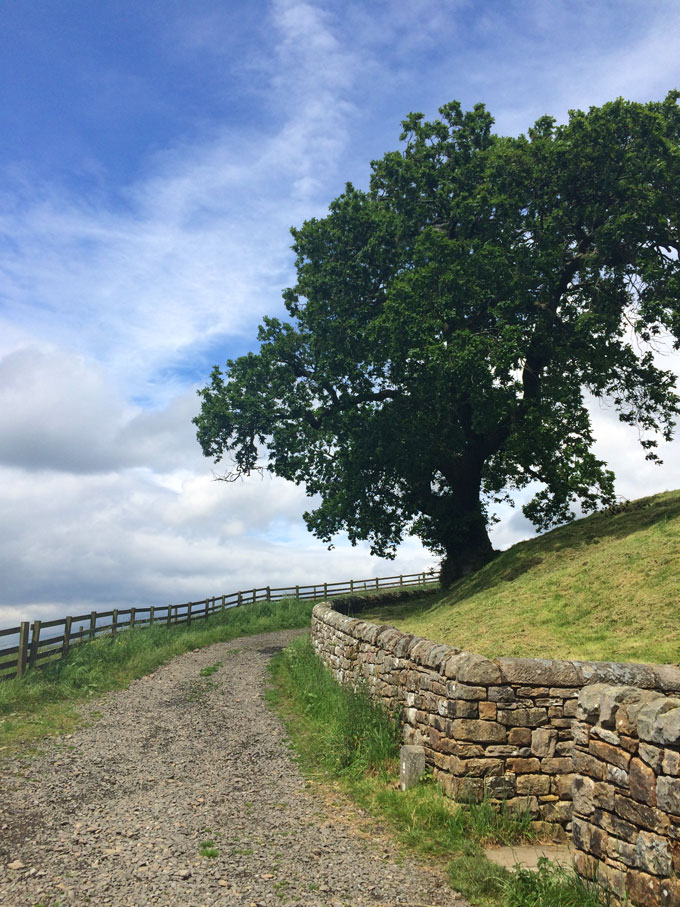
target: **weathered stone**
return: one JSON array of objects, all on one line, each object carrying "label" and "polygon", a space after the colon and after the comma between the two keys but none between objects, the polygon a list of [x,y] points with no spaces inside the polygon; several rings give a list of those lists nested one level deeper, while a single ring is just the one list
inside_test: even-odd
[{"label": "weathered stone", "polygon": [[536,727],[549,721],[545,709],[529,708],[528,709],[520,708],[512,710],[499,709],[497,719],[499,723],[509,726]]},{"label": "weathered stone", "polygon": [[526,758],[516,757],[507,759],[506,765],[508,771],[516,773],[538,773],[541,769],[541,764],[537,758]]},{"label": "weathered stone", "polygon": [[540,807],[540,814],[545,821],[561,825],[565,825],[571,817],[572,813],[572,801],[564,801],[546,802],[542,799]]},{"label": "weathered stone", "polygon": [[574,855],[574,867],[577,873],[583,878],[589,881],[595,880],[597,873],[598,863],[596,859],[579,849]]},{"label": "weathered stone", "polygon": [[599,862],[597,869],[597,880],[599,884],[604,890],[609,891],[616,895],[619,899],[624,900],[626,893],[626,872],[625,868]]},{"label": "weathered stone", "polygon": [[669,876],[672,869],[672,862],[670,849],[667,841],[661,836],[644,831],[639,834],[636,846],[638,861],[638,868],[661,877]]},{"label": "weathered stone", "polygon": [[657,779],[656,791],[657,795],[657,804],[659,808],[680,817],[680,778],[666,777],[662,776]]},{"label": "weathered stone", "polygon": [[661,769],[664,753],[663,749],[644,743],[640,743],[638,753],[639,757],[652,767],[657,774],[661,772]]},{"label": "weathered stone", "polygon": [[598,724],[600,715],[600,708],[602,699],[605,694],[610,688],[610,684],[598,683],[593,683],[583,688],[580,692],[578,698],[578,716],[592,725]]},{"label": "weathered stone", "polygon": [[555,774],[570,773],[573,769],[573,762],[571,757],[554,757],[541,760],[541,770],[548,774]]},{"label": "weathered stone", "polygon": [[405,791],[416,785],[424,773],[426,764],[425,755],[425,751],[422,746],[407,745],[401,747],[400,754],[400,782],[401,790]]},{"label": "weathered stone", "polygon": [[639,831],[637,826],[623,819],[612,813],[596,808],[593,814],[592,821],[596,824],[604,828],[611,834],[629,843],[635,844]]},{"label": "weathered stone", "polygon": [[661,887],[661,903],[662,907],[680,907],[680,879],[676,878],[662,880]]},{"label": "weathered stone", "polygon": [[652,689],[656,686],[657,678],[651,666],[642,664],[630,663],[598,662],[582,662],[574,661],[574,666],[579,672],[583,678],[582,683],[590,685],[601,684],[620,686],[640,687],[646,689]]},{"label": "weathered stone", "polygon": [[591,739],[588,748],[590,754],[599,759],[623,769],[627,771],[631,756],[617,747],[600,740]]},{"label": "weathered stone", "polygon": [[487,777],[485,780],[485,789],[487,796],[504,801],[514,797],[518,791],[515,778],[511,776],[504,776],[500,777]]},{"label": "weathered stone", "polygon": [[606,777],[606,764],[591,755],[580,750],[575,750],[573,754],[573,764],[575,772],[581,773],[597,780],[604,780]]},{"label": "weathered stone", "polygon": [[461,682],[473,685],[479,685],[489,686],[498,684],[502,682],[500,669],[495,663],[482,656],[466,652],[462,652],[447,659],[443,666],[444,673],[448,677],[454,678]]},{"label": "weathered stone", "polygon": [[497,662],[502,674],[504,682],[518,684],[569,687],[568,686],[580,686],[581,680],[578,672],[572,662],[553,660],[514,658],[498,658]]},{"label": "weathered stone", "polygon": [[516,747],[506,744],[500,744],[498,745],[490,745],[485,747],[485,755],[491,757],[499,757],[518,756]]},{"label": "weathered stone", "polygon": [[631,900],[642,907],[657,907],[660,903],[660,884],[659,879],[646,873],[631,869],[627,871],[626,886],[627,892]]},{"label": "weathered stone", "polygon": [[534,755],[540,757],[551,757],[554,755],[557,742],[557,732],[549,728],[537,728],[531,732],[531,750]]},{"label": "weathered stone", "polygon": [[664,750],[663,755],[662,770],[664,774],[674,776],[680,776],[680,752],[669,750]]},{"label": "weathered stone", "polygon": [[480,701],[478,706],[479,712],[479,717],[484,720],[495,720],[497,717],[497,705],[494,703],[486,701]]},{"label": "weathered stone", "polygon": [[656,800],[656,776],[654,770],[639,758],[632,758],[629,770],[629,784],[630,794],[634,799],[647,804],[653,807],[657,805]]},{"label": "weathered stone", "polygon": [[576,777],[574,773],[556,775],[551,778],[551,791],[557,795],[562,800],[571,800],[573,784]]},{"label": "weathered stone", "polygon": [[574,721],[572,725],[572,732],[574,745],[587,748],[589,740],[590,734],[589,726],[584,722],[578,721]]},{"label": "weathered stone", "polygon": [[614,746],[620,746],[620,737],[617,733],[599,725],[596,725],[591,728],[591,737],[597,738]]},{"label": "weathered stone", "polygon": [[521,774],[516,776],[516,789],[518,794],[523,794],[540,796],[549,794],[550,788],[550,779],[548,775],[534,774]]},{"label": "weathered stone", "polygon": [[515,701],[516,697],[515,691],[511,686],[505,685],[493,686],[488,689],[488,697],[489,701],[506,703]]},{"label": "weathered stone", "polygon": [[534,796],[519,796],[505,800],[505,807],[508,812],[514,815],[520,815],[528,813],[532,816],[537,816],[539,813],[538,799]]},{"label": "weathered stone", "polygon": [[468,740],[478,742],[493,742],[498,743],[505,742],[507,736],[505,728],[495,722],[485,721],[463,720],[454,720],[452,723],[451,732],[453,736],[462,740]]},{"label": "weathered stone", "polygon": [[508,737],[509,743],[518,746],[528,746],[532,740],[532,732],[530,728],[518,727],[514,727],[509,730]]},{"label": "weathered stone", "polygon": [[666,664],[662,665],[654,665],[653,668],[656,679],[655,688],[662,690],[667,693],[680,692],[680,668],[674,664]]},{"label": "weathered stone", "polygon": [[624,770],[612,765],[607,765],[607,781],[621,788],[628,788],[629,783],[628,780],[628,773]]},{"label": "weathered stone", "polygon": [[487,758],[467,759],[461,759],[456,756],[450,756],[449,769],[453,774],[460,776],[478,777],[497,776],[503,774],[503,761],[500,759]]},{"label": "weathered stone", "polygon": [[638,714],[637,719],[638,737],[642,740],[663,745],[680,743],[680,699],[672,698],[660,698],[642,708]]},{"label": "weathered stone", "polygon": [[[647,830],[664,833],[669,826],[668,818],[661,809],[656,809],[617,793],[615,797],[615,811],[622,818]],[[661,799],[657,782],[657,802],[661,807]]]},{"label": "weathered stone", "polygon": [[612,858],[625,864],[626,866],[635,868],[638,867],[638,857],[636,845],[619,839],[614,837],[610,837],[609,842],[609,853]]},{"label": "weathered stone", "polygon": [[446,693],[451,699],[474,700],[485,700],[487,696],[486,688],[481,686],[471,686],[454,681],[448,681],[446,685]]}]

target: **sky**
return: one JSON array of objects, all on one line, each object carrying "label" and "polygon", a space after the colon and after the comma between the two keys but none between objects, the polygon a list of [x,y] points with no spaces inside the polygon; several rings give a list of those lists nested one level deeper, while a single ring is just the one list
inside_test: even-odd
[{"label": "sky", "polygon": [[[206,384],[212,366],[256,348],[256,328],[264,315],[282,315],[281,290],[295,282],[289,229],[323,213],[348,181],[367,186],[371,161],[399,147],[400,121],[412,110],[433,118],[441,105],[456,98],[467,108],[482,100],[495,117],[497,133],[516,136],[547,112],[564,123],[570,109],[599,105],[620,95],[638,101],[658,100],[680,83],[680,4],[672,0],[305,0],[3,0],[0,36],[0,627],[94,609],[176,603],[253,587],[380,576],[421,571],[438,563],[414,538],[404,542],[394,563],[370,556],[367,545],[352,547],[341,536],[332,551],[308,533],[300,516],[309,505],[303,489],[269,476],[231,485],[215,481],[216,466],[202,456],[191,421],[199,409],[196,389]],[[598,451],[618,473],[617,491],[628,499],[680,486],[680,441],[662,447],[663,467],[647,463],[633,433],[607,409],[594,409]],[[520,511],[505,510],[492,536],[501,548],[535,533]]]}]

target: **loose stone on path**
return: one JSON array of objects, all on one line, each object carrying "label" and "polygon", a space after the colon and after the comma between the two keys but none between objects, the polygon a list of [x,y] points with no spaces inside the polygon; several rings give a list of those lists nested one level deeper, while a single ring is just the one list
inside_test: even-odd
[{"label": "loose stone on path", "polygon": [[[183,655],[122,691],[108,695],[83,711],[103,716],[69,737],[45,742],[43,755],[2,764],[0,783],[0,906],[7,907],[106,905],[113,907],[207,907],[211,905],[278,905],[295,903],[333,907],[371,905],[413,907],[465,907],[466,902],[450,890],[444,874],[402,856],[394,845],[376,835],[356,830],[361,813],[344,802],[342,810],[332,807],[305,782],[291,758],[284,731],[263,700],[267,664],[273,652],[285,646],[299,631],[284,631],[217,645]],[[209,677],[200,677],[200,669],[222,662],[223,666]]]}]

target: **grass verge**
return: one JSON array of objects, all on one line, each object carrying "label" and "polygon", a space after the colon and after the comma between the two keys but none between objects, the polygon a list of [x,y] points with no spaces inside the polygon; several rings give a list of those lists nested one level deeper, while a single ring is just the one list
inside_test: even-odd
[{"label": "grass verge", "polygon": [[487,844],[511,844],[530,837],[530,817],[492,808],[491,804],[457,804],[445,797],[431,776],[407,792],[400,791],[398,781],[399,730],[395,718],[371,701],[365,690],[350,690],[339,685],[314,653],[308,638],[302,637],[273,659],[270,666],[272,684],[269,699],[286,723],[297,758],[306,776],[337,783],[361,806],[390,827],[392,834],[410,849],[447,866],[452,886],[481,907],[593,907],[607,903],[597,891],[580,882],[572,874],[543,863],[538,873],[523,870],[509,872],[486,860],[482,849]]},{"label": "grass verge", "polygon": [[[0,682],[0,758],[24,749],[47,735],[71,732],[80,722],[76,707],[77,703],[110,690],[124,688],[133,680],[151,672],[174,657],[193,649],[253,634],[309,626],[314,601],[289,599],[276,602],[263,602],[226,610],[207,619],[176,627],[161,625],[125,631],[114,637],[103,637],[73,647],[67,658],[57,661],[38,670],[29,670],[23,678]],[[217,665],[205,670],[207,675],[217,669]]]},{"label": "grass verge", "polygon": [[490,657],[509,656],[599,660],[630,662],[677,663],[680,646],[680,605],[677,564],[680,560],[680,490],[634,501],[617,511],[597,513],[505,550],[482,569],[463,578],[434,598],[392,604],[363,612],[362,618],[377,623],[390,623],[403,631]]}]

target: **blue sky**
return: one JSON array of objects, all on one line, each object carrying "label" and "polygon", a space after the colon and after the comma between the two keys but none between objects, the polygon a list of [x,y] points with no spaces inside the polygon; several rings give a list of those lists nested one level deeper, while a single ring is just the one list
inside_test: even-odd
[{"label": "blue sky", "polygon": [[[440,105],[456,97],[466,106],[483,100],[495,117],[497,132],[517,135],[546,112],[564,122],[569,109],[598,105],[619,95],[642,101],[658,99],[680,84],[680,6],[674,2],[397,0],[366,2],[287,0],[218,3],[195,0],[4,0],[0,40],[0,625],[87,608],[129,603],[183,601],[264,582],[278,583],[380,575],[426,568],[433,559],[412,539],[392,565],[340,541],[332,553],[306,533],[300,517],[307,503],[302,490],[269,478],[235,486],[216,483],[194,440],[195,388],[206,381],[211,365],[253,347],[260,317],[282,311],[281,290],[294,280],[289,228],[323,212],[348,180],[365,186],[371,160],[398,146],[401,119],[412,109],[433,117]],[[594,413],[600,450],[617,469],[620,493],[629,497],[680,486],[678,443],[667,449],[662,469],[646,464],[634,438],[603,409]],[[494,542],[502,547],[533,532],[518,512],[505,513]]]}]

